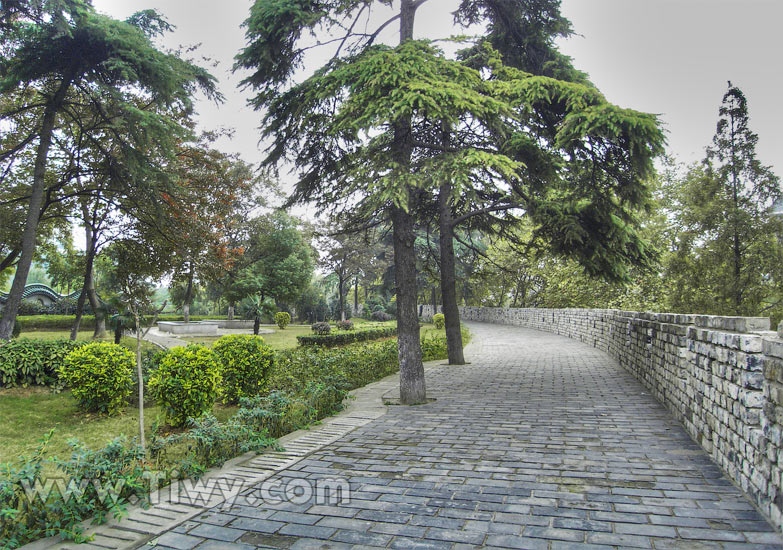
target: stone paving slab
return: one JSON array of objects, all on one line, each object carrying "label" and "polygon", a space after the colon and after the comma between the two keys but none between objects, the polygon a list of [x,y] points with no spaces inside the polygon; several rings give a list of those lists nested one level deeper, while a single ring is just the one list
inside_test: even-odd
[{"label": "stone paving slab", "polygon": [[[469,323],[475,339],[466,351],[470,366],[438,366],[428,371],[428,389],[435,402],[415,407],[389,407],[387,413],[314,452],[229,501],[196,516],[149,542],[144,549],[365,549],[380,548],[422,550],[517,549],[560,550],[626,548],[671,549],[783,549],[783,540],[687,434],[632,376],[602,352],[559,336],[516,327]],[[327,480],[342,480],[350,489],[350,499],[330,501],[275,499],[268,487],[317,486]]]}]

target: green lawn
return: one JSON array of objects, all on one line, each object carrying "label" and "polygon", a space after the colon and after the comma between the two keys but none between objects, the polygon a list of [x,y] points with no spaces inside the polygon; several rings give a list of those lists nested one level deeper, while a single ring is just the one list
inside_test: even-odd
[{"label": "green lawn", "polygon": [[[15,388],[0,391],[0,463],[13,461],[35,449],[40,439],[54,427],[56,431],[50,442],[48,455],[66,458],[69,452],[66,442],[72,438],[77,438],[92,448],[99,448],[115,437],[122,434],[132,437],[138,432],[138,408],[128,405],[120,416],[106,417],[80,412],[69,390],[56,394],[45,388]],[[297,343],[296,336],[313,333],[309,326],[290,325],[283,331],[274,326],[274,334],[263,335],[264,340],[275,349],[286,349],[296,347]],[[68,338],[68,331],[38,331],[22,333],[23,337],[45,339]],[[155,420],[163,416],[159,407],[145,407],[145,424],[148,433]],[[223,421],[236,412],[236,407],[215,406],[213,413]],[[212,337],[189,338],[188,340],[210,345],[218,338]],[[422,336],[435,331],[433,324],[425,324],[421,330]],[[79,332],[79,340],[90,340],[93,331]],[[123,344],[133,349],[135,338],[123,338]],[[143,342],[144,346],[154,347],[151,343]]]},{"label": "green lawn", "polygon": [[[313,334],[310,325],[288,325],[285,329],[281,330],[275,325],[262,325],[262,328],[274,330],[274,334],[262,334],[261,336],[268,345],[277,350],[291,349],[298,346],[297,336],[305,336]],[[211,347],[219,337],[183,337],[182,339],[189,343],[198,343]],[[355,320],[356,328],[368,328],[371,326],[393,326],[397,323],[393,321],[383,323],[371,322],[361,319]],[[431,327],[434,325],[424,325]]]},{"label": "green lawn", "polygon": [[[289,349],[297,346],[298,344],[296,337],[302,335],[308,335],[313,333],[309,325],[290,325],[283,330],[280,329],[276,326],[262,325],[262,328],[274,330],[274,334],[262,334],[261,336],[266,344],[277,350]],[[206,336],[184,337],[181,339],[190,343],[198,343],[211,347],[219,337]]]},{"label": "green lawn", "polygon": [[[77,438],[92,448],[100,448],[113,438],[123,434],[133,438],[138,432],[138,407],[129,406],[118,416],[108,417],[84,413],[78,410],[76,403],[69,391],[56,394],[45,388],[14,388],[0,391],[0,463],[13,461],[24,455],[29,454],[36,448],[39,440],[54,427],[55,433],[50,441],[48,456],[69,457],[67,441],[72,438]],[[145,409],[145,424],[148,435],[155,420],[162,416],[161,408],[148,405]],[[213,411],[216,417],[224,421],[236,412],[237,407],[216,405]]]}]

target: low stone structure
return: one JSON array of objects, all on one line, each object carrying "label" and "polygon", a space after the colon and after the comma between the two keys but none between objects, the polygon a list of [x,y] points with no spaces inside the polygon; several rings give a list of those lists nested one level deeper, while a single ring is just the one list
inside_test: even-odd
[{"label": "low stone structure", "polygon": [[160,321],[157,324],[160,332],[176,335],[207,336],[218,336],[218,331],[219,321],[194,321],[186,323],[184,322]]},{"label": "low stone structure", "polygon": [[[783,526],[783,342],[775,332],[770,332],[770,319],[586,309],[541,309],[462,307],[460,311],[463,320],[521,326],[554,333],[580,341],[606,352],[630,372],[683,424],[689,433],[756,504],[779,530]],[[428,321],[435,312],[433,306],[420,306],[420,316]]]}]

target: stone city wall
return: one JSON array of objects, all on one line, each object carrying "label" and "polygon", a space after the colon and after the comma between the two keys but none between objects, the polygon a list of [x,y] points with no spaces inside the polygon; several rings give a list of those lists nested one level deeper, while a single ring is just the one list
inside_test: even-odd
[{"label": "stone city wall", "polygon": [[[514,325],[555,333],[583,342],[606,352],[637,378],[685,427],[690,434],[759,507],[780,530],[783,526],[783,353],[783,342],[775,332],[771,332],[769,319],[586,309],[541,309],[460,307],[462,320]],[[420,316],[428,321],[434,313],[432,306],[420,306]]]}]

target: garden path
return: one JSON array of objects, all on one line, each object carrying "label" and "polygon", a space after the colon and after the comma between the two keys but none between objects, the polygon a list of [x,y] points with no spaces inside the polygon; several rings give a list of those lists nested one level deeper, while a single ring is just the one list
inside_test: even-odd
[{"label": "garden path", "polygon": [[[746,549],[783,548],[783,540],[658,402],[628,373],[604,353],[564,337],[517,327],[468,323],[474,338],[465,353],[471,364],[463,366],[437,366],[427,370],[428,393],[437,401],[417,407],[388,407],[388,412],[300,460],[234,501],[203,513],[157,538],[144,548],[191,550],[312,549],[390,549],[456,550],[500,548],[553,550],[626,548],[685,549]],[[337,504],[309,502],[267,502],[277,488],[323,484],[323,479],[344,479],[350,486],[350,501]]]}]

